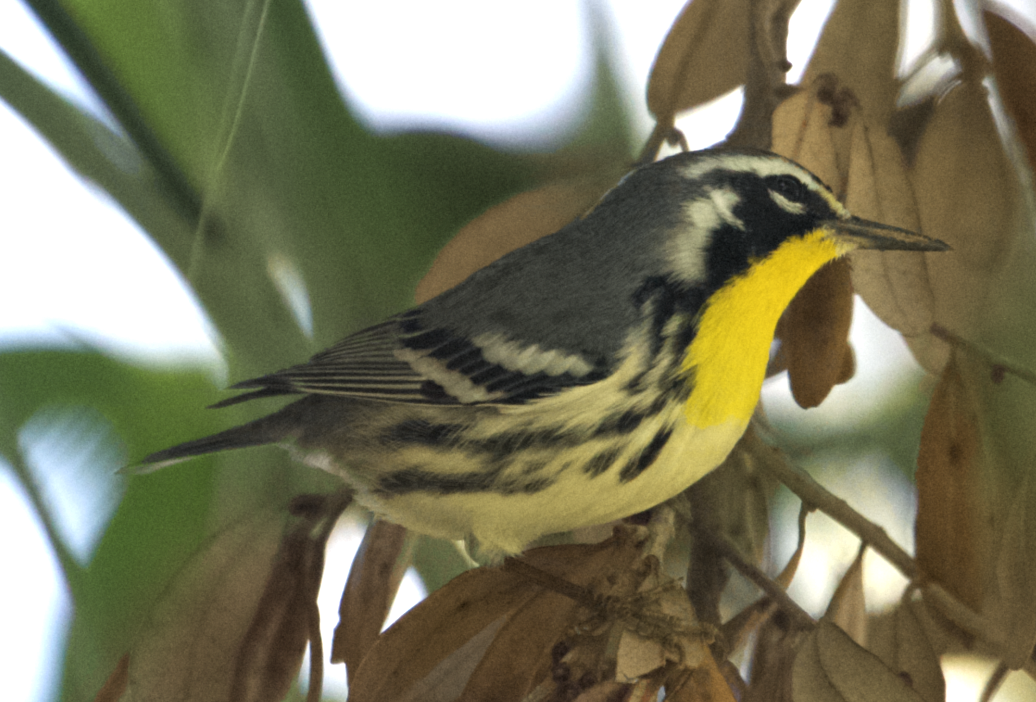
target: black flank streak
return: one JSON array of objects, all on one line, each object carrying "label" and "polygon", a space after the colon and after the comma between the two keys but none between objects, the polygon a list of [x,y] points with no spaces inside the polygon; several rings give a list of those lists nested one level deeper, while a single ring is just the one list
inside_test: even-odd
[{"label": "black flank streak", "polygon": [[643,310],[646,305],[651,304],[651,355],[654,359],[660,353],[664,340],[662,333],[663,328],[676,309],[676,294],[672,283],[661,277],[651,277],[646,280],[633,295],[633,302],[635,306]]},{"label": "black flank streak", "polygon": [[381,443],[393,446],[400,444],[416,444],[426,446],[446,446],[461,433],[462,427],[458,424],[434,424],[424,420],[414,419],[416,420],[407,420],[392,426],[383,432],[381,436]]},{"label": "black flank streak", "polygon": [[619,415],[611,415],[603,418],[600,425],[595,430],[593,436],[597,437],[618,434],[628,434],[635,430],[650,414],[633,410],[629,410]]},{"label": "black flank streak", "polygon": [[658,433],[636,458],[629,461],[622,469],[620,473],[620,482],[629,482],[637,477],[654,462],[672,434],[672,429],[667,429]]},{"label": "black flank streak", "polygon": [[491,461],[501,461],[515,454],[531,449],[549,449],[561,446],[573,446],[580,443],[576,436],[555,431],[541,431],[539,432],[518,432],[501,434],[468,445],[468,450],[474,452],[488,455]]},{"label": "black flank streak", "polygon": [[617,448],[613,448],[599,453],[595,456],[583,466],[583,471],[592,478],[597,477],[607,471],[610,466],[614,463],[621,451]]},{"label": "black flank streak", "polygon": [[452,475],[445,475],[415,467],[405,469],[388,474],[379,479],[376,490],[381,494],[389,496],[421,492],[443,495],[468,493],[493,492],[506,495],[515,494],[531,494],[539,492],[551,486],[554,482],[553,478],[543,477],[525,482],[512,480],[497,482],[499,471],[486,471],[468,472]]},{"label": "black flank streak", "polygon": [[544,471],[548,464],[544,461],[532,461],[524,463],[521,472],[522,475],[533,475]]},{"label": "black flank streak", "polygon": [[424,470],[417,466],[383,475],[378,481],[376,490],[380,493],[390,495],[400,495],[418,492],[427,492],[442,495],[491,491],[496,478],[496,473],[491,471],[475,471],[450,475]]}]

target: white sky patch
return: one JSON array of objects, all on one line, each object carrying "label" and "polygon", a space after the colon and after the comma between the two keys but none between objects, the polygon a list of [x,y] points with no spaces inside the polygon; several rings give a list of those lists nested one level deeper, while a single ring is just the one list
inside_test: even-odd
[{"label": "white sky patch", "polygon": [[520,4],[456,0],[387,2],[343,2],[339,0],[307,0],[307,5],[318,26],[318,35],[343,92],[365,123],[378,129],[395,131],[415,127],[457,130],[497,144],[547,145],[560,142],[574,130],[583,116],[581,103],[588,95],[593,68],[589,37],[589,23],[582,0],[533,0]]},{"label": "white sky patch", "polygon": [[[352,562],[363,538],[365,526],[344,518],[334,529],[329,539],[326,552],[325,565],[318,600],[321,619],[320,624],[321,634],[325,656],[329,656],[335,627],[338,622],[338,609],[344,587],[348,577]],[[385,629],[426,596],[424,585],[414,569],[410,567],[404,576],[386,621]],[[325,698],[346,699],[345,665],[329,665],[325,660],[324,675]],[[309,657],[308,651],[303,664],[303,684],[308,684]]]}]

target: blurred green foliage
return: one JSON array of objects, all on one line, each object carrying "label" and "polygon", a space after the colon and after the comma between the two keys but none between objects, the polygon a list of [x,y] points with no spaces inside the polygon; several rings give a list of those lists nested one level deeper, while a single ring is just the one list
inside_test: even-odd
[{"label": "blurred green foliage", "polygon": [[[442,244],[464,223],[507,196],[570,173],[615,167],[630,160],[631,140],[621,101],[601,60],[585,123],[568,145],[550,154],[501,152],[459,136],[444,134],[375,135],[362,128],[340,96],[302,4],[298,1],[160,0],[143,3],[29,0],[29,4],[84,74],[119,125],[105,124],[52,91],[0,52],[0,96],[32,123],[79,174],[103,188],[144,228],[193,288],[219,332],[232,379],[252,377],[299,361],[350,332],[409,305],[415,285]],[[260,449],[217,458],[207,457],[175,469],[128,477],[128,488],[90,563],[84,569],[56,542],[76,609],[67,646],[61,699],[92,700],[146,617],[152,602],[187,556],[220,525],[263,504],[283,502],[298,492],[329,490],[335,483],[327,476],[291,465],[281,451]],[[90,351],[25,350],[0,354],[0,453],[36,497],[36,508],[50,521],[20,452],[17,432],[40,408],[81,404],[98,409],[122,437],[130,460],[176,442],[218,430],[271,409],[262,402],[209,414],[200,409],[221,397],[203,370],[143,368]],[[276,276],[286,269],[303,280],[312,318],[312,336],[297,320]],[[443,561],[462,568],[459,557],[424,539],[417,560],[434,583],[444,582]]]}]

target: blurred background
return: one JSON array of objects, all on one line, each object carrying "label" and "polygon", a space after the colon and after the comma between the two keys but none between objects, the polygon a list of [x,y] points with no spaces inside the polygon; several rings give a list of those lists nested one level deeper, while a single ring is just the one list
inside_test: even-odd
[{"label": "blurred background", "polygon": [[[349,0],[308,0],[305,5],[343,99],[362,126],[381,135],[428,129],[462,135],[504,152],[546,153],[570,143],[587,120],[600,61],[605,61],[632,129],[631,141],[637,148],[652,128],[643,97],[652,60],[684,0],[533,0],[520,4],[454,0],[375,3]],[[134,366],[188,369],[217,387],[233,382],[214,326],[167,258],[107,194],[77,176],[18,114],[0,101],[0,351],[31,348],[90,348]],[[79,565],[87,566],[126,488],[126,478],[114,471],[132,459],[104,418],[56,413],[28,422],[17,435],[23,454],[34,467],[33,501],[11,467],[0,464],[0,550],[7,574],[0,582],[0,666],[7,670],[5,699],[43,702],[58,698],[72,606],[51,537],[58,532]],[[852,338],[859,362],[856,379],[836,389],[821,408],[807,412],[796,407],[781,377],[767,384],[765,406],[783,445],[823,483],[882,526],[908,550],[912,548],[913,501],[911,444],[883,438],[894,425],[896,437],[918,436],[929,390],[899,336],[857,304]],[[108,125],[113,120],[24,4],[0,2],[0,48],[23,67]],[[810,542],[791,594],[812,613],[821,614],[840,576],[855,555],[858,542],[823,516],[810,517]],[[331,540],[321,598],[326,642],[329,638],[342,586],[363,525],[344,524]],[[734,124],[741,103],[738,90],[678,121],[692,149],[720,141]],[[798,80],[833,0],[803,0],[793,19],[789,42],[790,84]],[[933,2],[910,2],[901,71],[908,72],[927,47],[932,32]],[[973,658],[946,661],[951,700],[975,699],[993,663]],[[906,582],[878,558],[867,556],[867,605],[877,611],[898,599]],[[797,501],[781,493],[771,515],[792,538],[774,543],[772,561],[781,565],[792,551]],[[313,325],[304,285],[285,285],[301,328]],[[423,596],[422,581],[412,573],[406,578],[393,617]],[[999,699],[1033,692],[1031,682],[1011,680]],[[343,695],[342,675],[334,668],[327,675],[328,692]],[[1013,4],[1032,19],[1036,9],[1024,0]],[[35,504],[46,504],[51,518],[42,523]]]}]

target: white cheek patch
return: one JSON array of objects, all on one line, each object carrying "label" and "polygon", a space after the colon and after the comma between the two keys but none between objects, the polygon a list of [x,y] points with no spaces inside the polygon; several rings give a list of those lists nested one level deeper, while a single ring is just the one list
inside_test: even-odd
[{"label": "white cheek patch", "polygon": [[792,214],[800,215],[805,213],[806,209],[805,204],[793,202],[779,193],[773,191],[769,191],[769,194],[772,200],[780,207],[784,210]]},{"label": "white cheek patch", "polygon": [[743,221],[734,214],[734,209],[740,201],[738,194],[729,188],[715,188],[707,192],[707,198],[696,198],[685,204],[683,210],[684,228],[678,235],[669,237],[666,243],[666,258],[673,273],[682,280],[693,284],[706,279],[705,258],[701,253],[708,247],[711,234],[725,224],[742,231],[745,229]]},{"label": "white cheek patch", "polygon": [[730,189],[724,188],[717,188],[709,191],[710,200],[721,220],[726,224],[741,230],[745,230],[745,226],[742,220],[735,215],[733,211],[736,206],[740,201],[740,198],[737,193]]}]

